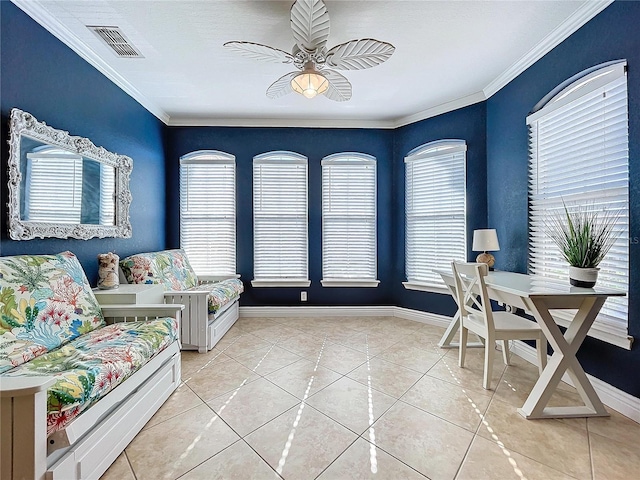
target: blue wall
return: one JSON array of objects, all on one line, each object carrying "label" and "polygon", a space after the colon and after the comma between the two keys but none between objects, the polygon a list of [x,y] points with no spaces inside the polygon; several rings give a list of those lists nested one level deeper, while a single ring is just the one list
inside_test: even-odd
[{"label": "blue wall", "polygon": [[[640,340],[640,245],[637,240],[640,235],[640,30],[640,2],[615,2],[498,92],[487,101],[487,160],[488,222],[491,227],[497,228],[502,250],[495,252],[497,269],[527,272],[527,130],[525,119],[535,104],[559,84],[574,75],[590,67],[607,61],[626,58],[628,62],[630,190],[630,258],[629,333]],[[588,337],[578,353],[578,358],[587,372],[635,396],[640,398],[640,347],[628,351]]]},{"label": "blue wall", "polygon": [[406,281],[404,248],[405,236],[405,176],[404,157],[414,148],[428,142],[443,139],[461,139],[467,142],[467,244],[468,258],[476,257],[471,252],[472,233],[474,229],[487,228],[486,155],[486,115],[485,102],[473,105],[396,129],[394,133],[394,167],[393,171],[394,191],[394,216],[393,280],[395,304],[403,307],[452,316],[456,310],[455,303],[450,295],[423,292],[405,289],[401,282]]},{"label": "blue wall", "polygon": [[[308,301],[303,305],[393,305],[392,290],[392,250],[394,213],[392,190],[392,171],[393,131],[369,129],[248,128],[221,127],[169,127],[167,137],[167,169],[168,247],[179,247],[179,158],[189,152],[205,149],[221,150],[236,156],[237,180],[237,269],[245,284],[242,305],[300,305],[300,290],[308,290]],[[309,276],[312,283],[309,288],[252,288],[250,282],[253,278],[252,164],[254,155],[276,150],[290,150],[308,157],[309,245]],[[377,288],[323,288],[320,283],[322,277],[321,232],[321,161],[325,156],[341,152],[359,152],[372,155],[377,158],[378,260],[378,278],[381,282]]]},{"label": "blue wall", "polygon": [[[468,244],[474,228],[497,227],[502,249],[496,253],[497,268],[525,272],[527,259],[527,136],[525,117],[535,103],[562,81],[595,64],[624,57],[629,63],[631,238],[639,239],[640,211],[640,72],[640,2],[616,2],[487,101],[393,130],[167,127],[11,3],[0,0],[0,68],[1,162],[0,254],[53,253],[68,249],[77,253],[92,283],[96,281],[96,254],[112,250],[123,256],[133,253],[178,246],[178,160],[181,155],[199,149],[218,149],[236,155],[238,168],[238,270],[246,284],[252,279],[252,157],[270,150],[291,150],[309,157],[309,263],[311,283],[307,305],[395,305],[449,315],[455,311],[449,296],[404,290],[401,283],[404,279],[404,156],[417,145],[444,138],[464,139],[467,143]],[[135,159],[131,182],[133,239],[119,239],[11,241],[6,233],[7,121],[12,107],[22,108],[54,127],[91,139],[95,144]],[[378,160],[378,289],[321,288],[321,178],[320,161],[324,156],[341,151],[357,151],[374,155]],[[640,398],[640,348],[628,351],[588,338],[578,355],[587,372],[635,396]],[[639,339],[640,243],[631,243],[629,333]],[[299,305],[299,289],[249,289],[243,298],[242,305]]]},{"label": "blue wall", "polygon": [[[121,256],[137,252],[162,249],[165,245],[165,209],[163,132],[164,126],[159,120],[95,69],[10,2],[0,0],[0,40],[2,51],[0,63],[0,81],[1,85],[0,110],[2,128],[0,178],[1,185],[0,254],[5,255],[36,253],[56,253],[70,249],[78,256],[92,285],[97,281],[97,254],[113,250]],[[131,239],[95,239],[87,240],[36,239],[27,241],[9,240],[6,226],[8,135],[8,116],[14,106],[26,111],[55,128],[68,131],[73,135],[88,137],[95,144],[117,153],[131,156],[134,166],[130,182],[133,199],[130,211],[133,234]]]}]

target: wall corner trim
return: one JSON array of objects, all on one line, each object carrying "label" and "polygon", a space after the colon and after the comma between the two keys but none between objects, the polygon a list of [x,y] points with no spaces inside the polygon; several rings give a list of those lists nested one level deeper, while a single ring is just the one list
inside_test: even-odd
[{"label": "wall corner trim", "polygon": [[533,64],[549,52],[585,24],[612,3],[615,0],[595,0],[583,3],[569,18],[556,28],[529,51],[483,89],[484,94],[487,99],[496,93]]}]

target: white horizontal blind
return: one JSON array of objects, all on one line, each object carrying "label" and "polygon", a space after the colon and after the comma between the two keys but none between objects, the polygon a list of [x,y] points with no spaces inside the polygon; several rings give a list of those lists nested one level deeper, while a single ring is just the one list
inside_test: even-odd
[{"label": "white horizontal blind", "polygon": [[115,206],[116,202],[115,197],[115,188],[116,182],[115,171],[115,167],[102,163],[100,167],[101,172],[100,177],[100,225],[107,225],[111,226],[115,225]]},{"label": "white horizontal blind", "polygon": [[[530,138],[530,181],[529,204],[530,209],[529,228],[530,241],[529,272],[568,282],[568,265],[546,232],[545,220],[563,208],[563,201],[570,210],[579,206],[592,206],[598,209],[622,212],[615,228],[618,237],[612,249],[600,265],[598,286],[628,291],[629,266],[629,199],[627,81],[623,63],[592,72],[563,90],[538,112],[528,118]],[[607,300],[593,328],[626,337],[628,320],[628,301],[626,297],[612,297]]]},{"label": "white horizontal blind", "polygon": [[293,152],[279,152],[267,153],[254,157],[253,166],[254,247],[254,279],[264,281],[290,280],[301,281],[308,281],[308,231],[307,158]]},{"label": "white horizontal blind", "polygon": [[236,271],[236,213],[235,182],[235,156],[214,150],[194,152],[182,157],[180,161],[180,243],[197,275],[226,276],[234,276]]},{"label": "white horizontal blind", "polygon": [[322,223],[323,281],[340,280],[351,280],[376,281],[376,160],[372,156],[356,153],[342,153],[326,157],[322,162]]},{"label": "white horizontal blind", "polygon": [[406,176],[405,206],[406,224],[405,240],[406,264],[407,282],[428,287],[444,288],[444,282],[434,270],[450,270],[452,260],[466,261],[466,143],[462,140],[442,140],[424,145],[415,149],[405,158]]},{"label": "white horizontal blind", "polygon": [[[36,222],[49,222],[69,224],[80,224],[82,209],[82,182],[83,160],[81,156],[56,148],[47,147],[37,152],[27,154],[27,165],[26,174],[29,187],[26,191],[25,204],[26,220]],[[55,197],[56,203],[50,200]],[[56,181],[52,182],[53,177]]]}]

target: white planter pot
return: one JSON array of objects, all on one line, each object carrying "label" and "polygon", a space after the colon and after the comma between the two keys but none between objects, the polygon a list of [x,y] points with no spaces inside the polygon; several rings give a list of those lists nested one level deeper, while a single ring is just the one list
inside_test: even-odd
[{"label": "white planter pot", "polygon": [[591,288],[595,286],[597,279],[599,268],[583,268],[571,266],[570,265],[569,270],[570,283],[574,286],[586,288]]}]

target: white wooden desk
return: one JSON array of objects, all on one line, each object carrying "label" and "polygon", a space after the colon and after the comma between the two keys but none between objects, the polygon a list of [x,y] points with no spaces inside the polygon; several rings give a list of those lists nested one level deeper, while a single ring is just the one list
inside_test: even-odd
[{"label": "white wooden desk", "polygon": [[[541,418],[608,416],[607,412],[576,357],[576,353],[606,300],[610,296],[625,296],[624,292],[599,287],[591,288],[581,288],[539,277],[509,272],[491,271],[485,278],[488,294],[493,300],[522,309],[533,315],[543,331],[554,352],[523,406],[517,411],[526,418],[536,419]],[[565,371],[568,373],[585,405],[581,406],[555,407],[546,407]],[[549,311],[555,309],[573,309],[577,310],[564,336]],[[452,272],[439,271],[447,286],[454,283]],[[453,331],[451,338],[459,326],[459,320],[454,319],[450,327]]]}]

